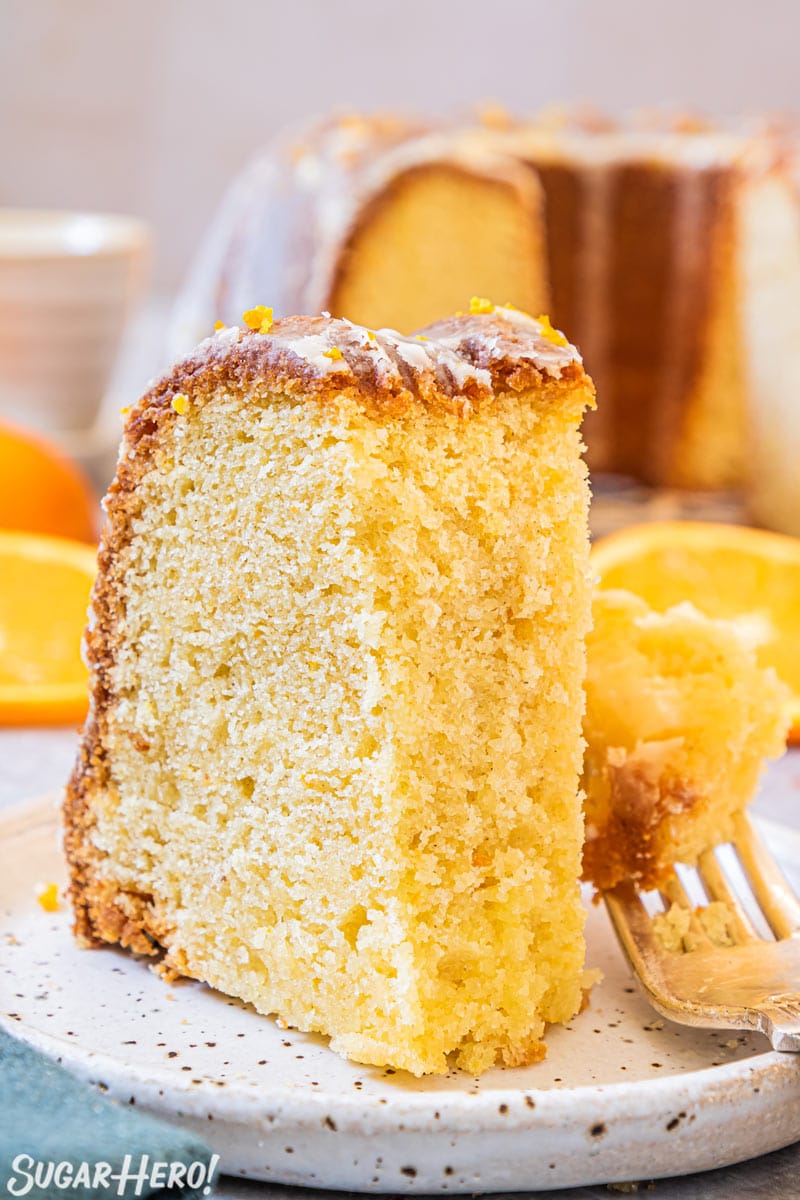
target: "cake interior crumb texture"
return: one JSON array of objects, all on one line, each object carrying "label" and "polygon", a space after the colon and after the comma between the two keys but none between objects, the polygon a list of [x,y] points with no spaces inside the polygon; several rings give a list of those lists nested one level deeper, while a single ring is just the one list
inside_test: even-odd
[{"label": "cake interior crumb texture", "polygon": [[542,1056],[545,1023],[568,1021],[580,1008],[584,917],[578,888],[583,834],[579,780],[588,598],[586,481],[578,425],[589,394],[584,376],[579,383],[543,379],[536,389],[495,394],[465,417],[424,406],[378,419],[351,394],[324,401],[224,380],[202,392],[187,379],[188,410],[165,419],[125,506],[130,535],[105,560],[103,585],[116,595],[112,661],[107,668],[98,761],[81,779],[89,815],[80,852],[94,876],[80,895],[84,935],[146,948],[138,930],[167,951],[166,963],[297,1027],[330,1035],[332,1048],[356,1060],[424,1073],[445,1071],[449,1061],[474,1072],[498,1062],[518,1066]]},{"label": "cake interior crumb texture", "polygon": [[475,174],[453,164],[440,163],[409,170],[397,177],[388,189],[368,207],[344,244],[325,306],[358,322],[410,331],[464,305],[464,298],[476,294],[513,300],[521,309],[536,312],[549,308],[540,210],[542,203],[536,180],[517,168],[520,178]]},{"label": "cake interior crumb texture", "polygon": [[641,887],[657,887],[673,875],[673,863],[695,864],[701,853],[733,837],[733,817],[753,799],[766,758],[780,756],[786,745],[789,694],[772,669],[759,666],[749,628],[706,616],[686,602],[658,614],[641,598],[623,590],[597,591],[593,604],[594,626],[588,638],[587,710],[583,727],[587,742],[583,783],[586,793],[585,877],[603,889],[630,878]]}]

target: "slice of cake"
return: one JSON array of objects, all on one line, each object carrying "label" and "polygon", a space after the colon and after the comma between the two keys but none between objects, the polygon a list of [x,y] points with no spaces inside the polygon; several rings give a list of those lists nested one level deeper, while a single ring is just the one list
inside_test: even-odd
[{"label": "slice of cake", "polygon": [[250,329],[226,328],[154,385],[130,413],[107,514],[87,645],[94,701],[65,808],[77,936],[84,943],[117,943],[244,1000],[294,1026],[330,1035],[334,1049],[359,1061],[430,1073],[446,1070],[446,1056],[470,1071],[540,1058],[545,1022],[567,1021],[579,1008],[584,951],[579,886],[583,825],[579,792],[586,631],[589,623],[587,485],[578,424],[594,393],[576,351],[546,322],[477,302],[475,314],[446,321],[411,339],[329,318],[271,320],[268,309],[246,313]]},{"label": "slice of cake", "polygon": [[688,603],[658,614],[633,593],[616,590],[596,592],[593,604],[594,625],[588,639],[587,709],[583,726],[587,744],[584,772],[586,827],[584,876],[602,890],[628,878],[644,889],[660,886],[672,875],[674,862],[694,864],[703,851],[732,837],[732,817],[752,799],[766,758],[780,756],[786,745],[789,693],[771,668],[760,668],[746,630],[731,622],[708,618]]}]

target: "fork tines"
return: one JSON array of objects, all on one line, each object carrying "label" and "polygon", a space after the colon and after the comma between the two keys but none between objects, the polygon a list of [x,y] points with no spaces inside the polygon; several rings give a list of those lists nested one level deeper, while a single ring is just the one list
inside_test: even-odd
[{"label": "fork tines", "polygon": [[708,849],[699,860],[696,873],[705,898],[725,905],[727,945],[715,944],[686,885],[677,873],[661,887],[661,899],[667,910],[674,904],[687,911],[690,935],[678,949],[670,949],[653,922],[645,900],[629,881],[604,894],[605,902],[621,944],[651,1003],[672,1020],[690,1025],[762,1030],[776,1049],[800,1051],[800,902],[747,815],[737,814],[729,866],[723,867],[724,855]]}]

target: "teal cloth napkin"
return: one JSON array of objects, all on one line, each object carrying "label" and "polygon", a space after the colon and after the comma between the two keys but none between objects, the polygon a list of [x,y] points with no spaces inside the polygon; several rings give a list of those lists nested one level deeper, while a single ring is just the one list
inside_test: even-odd
[{"label": "teal cloth napkin", "polygon": [[167,1197],[207,1196],[212,1192],[219,1160],[199,1137],[112,1100],[38,1052],[0,1031],[0,1197],[23,1196],[30,1200],[131,1200],[162,1192]]}]

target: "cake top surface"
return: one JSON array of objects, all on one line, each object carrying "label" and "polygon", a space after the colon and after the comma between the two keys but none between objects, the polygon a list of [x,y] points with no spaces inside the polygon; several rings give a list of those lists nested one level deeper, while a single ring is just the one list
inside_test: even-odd
[{"label": "cake top surface", "polygon": [[777,141],[786,140],[786,122],[752,118],[725,123],[686,111],[637,110],[620,117],[580,105],[550,107],[533,114],[514,115],[495,105],[479,111],[477,120],[427,121],[396,113],[340,114],[307,131],[303,140],[292,142],[290,158],[304,182],[326,180],[336,171],[349,173],[380,160],[389,167],[431,157],[443,159],[472,156],[477,166],[483,158],[518,160],[530,156],[575,158],[584,165],[607,165],[621,160],[662,162],[697,169],[742,161],[756,167],[773,161]]},{"label": "cake top surface", "polygon": [[260,305],[244,314],[244,326],[222,327],[152,385],[136,410],[169,404],[182,416],[192,391],[207,391],[226,382],[247,385],[259,381],[277,392],[326,398],[348,392],[361,397],[369,407],[387,415],[409,409],[414,403],[443,408],[463,416],[497,390],[522,390],[548,380],[587,380],[578,350],[543,316],[535,318],[510,306],[498,306],[474,297],[468,313],[458,314],[407,337],[389,329],[371,330],[341,318],[297,316],[273,320],[271,310]]},{"label": "cake top surface", "polygon": [[406,158],[463,154],[525,157],[526,150],[545,151],[563,145],[571,154],[609,160],[642,157],[675,159],[688,165],[701,166],[738,157],[755,146],[791,132],[787,122],[763,117],[724,122],[693,112],[639,109],[620,117],[584,105],[552,106],[531,114],[513,114],[494,104],[478,109],[477,120],[467,115],[454,121],[432,120],[400,113],[342,113],[320,122],[292,141],[287,154],[305,182],[317,181],[335,168],[350,171],[383,154],[394,153],[401,147]]}]

